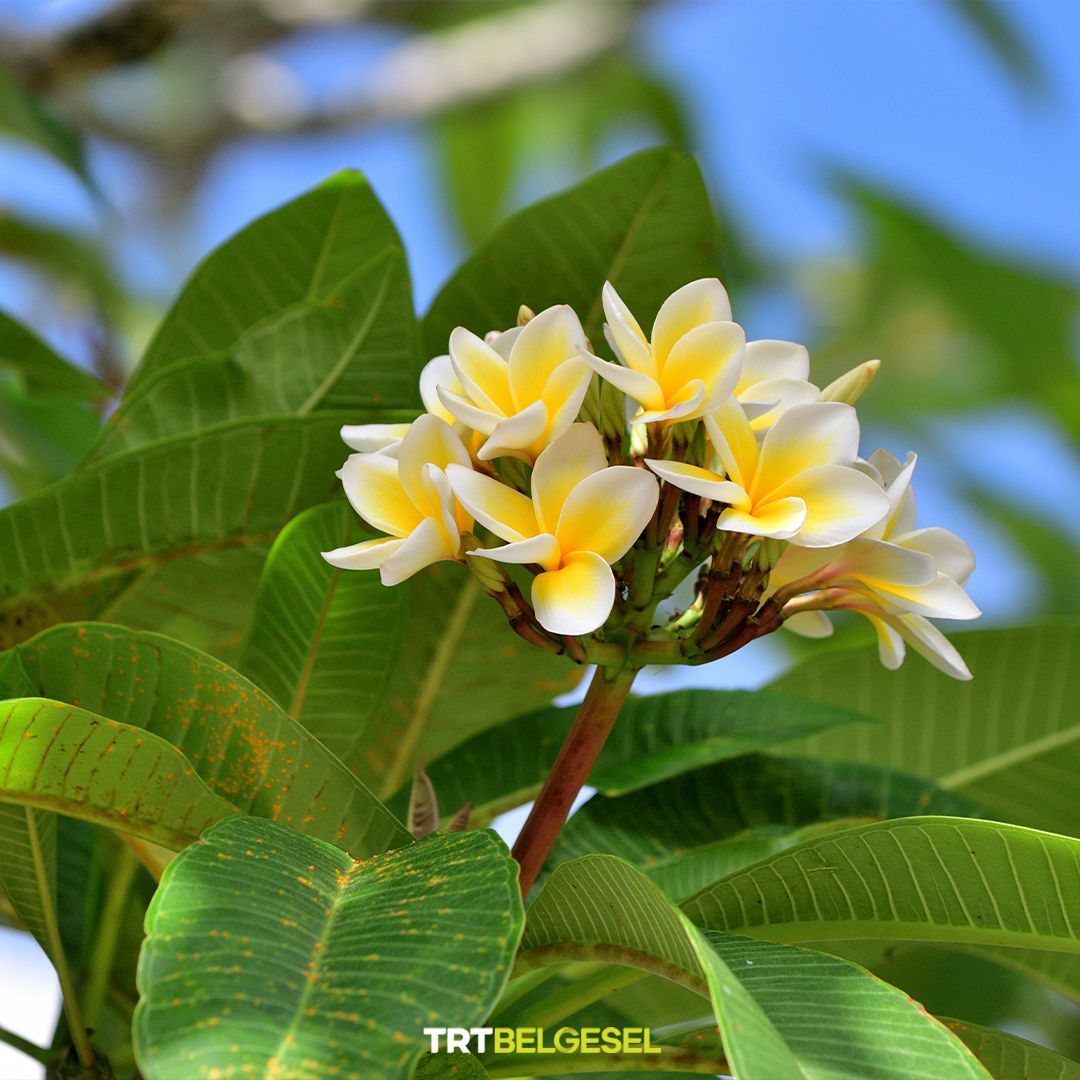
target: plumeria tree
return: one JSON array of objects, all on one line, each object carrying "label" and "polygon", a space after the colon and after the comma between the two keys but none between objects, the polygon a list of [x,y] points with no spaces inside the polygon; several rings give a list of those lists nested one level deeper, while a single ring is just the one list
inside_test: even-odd
[{"label": "plumeria tree", "polygon": [[[1080,748],[1069,720],[1068,628],[974,631],[958,651],[930,620],[972,620],[972,549],[946,528],[916,526],[912,453],[861,447],[856,402],[881,388],[874,358],[821,388],[801,344],[746,337],[718,275],[712,212],[695,162],[661,148],[635,156],[510,219],[465,262],[418,321],[399,237],[363,178],[345,173],[255,223],[205,260],[178,298],[85,461],[68,477],[0,513],[0,826],[5,916],[37,937],[59,975],[65,1010],[51,1048],[0,1034],[60,1076],[467,1078],[636,1073],[732,1075],[749,1080],[1075,1076],[1080,1068],[1052,1050],[978,1022],[962,1000],[927,1009],[890,964],[933,947],[1080,997],[1080,850],[1067,765]],[[641,670],[712,665],[780,630],[826,639],[834,612],[873,624],[877,653],[829,648],[760,691],[683,690],[633,697]],[[23,345],[22,377],[69,402],[92,403],[101,389],[12,323],[5,332]],[[501,812],[533,802],[511,852],[488,826]],[[586,675],[579,704],[552,704]],[[596,794],[568,817],[586,782]],[[533,1032],[500,1045],[493,1031]]]}]

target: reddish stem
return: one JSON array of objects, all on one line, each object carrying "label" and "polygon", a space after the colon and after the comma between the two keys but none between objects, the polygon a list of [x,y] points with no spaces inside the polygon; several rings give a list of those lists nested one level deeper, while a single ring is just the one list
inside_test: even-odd
[{"label": "reddish stem", "polygon": [[520,865],[520,886],[523,897],[528,894],[569,814],[570,809],[599,755],[636,676],[636,669],[623,668],[616,670],[598,667],[594,674],[584,701],[513,848],[512,855]]}]

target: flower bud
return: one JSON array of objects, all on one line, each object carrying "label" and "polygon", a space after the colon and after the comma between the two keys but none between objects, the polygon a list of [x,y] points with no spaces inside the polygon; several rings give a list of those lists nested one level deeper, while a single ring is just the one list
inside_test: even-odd
[{"label": "flower bud", "polygon": [[531,321],[535,317],[535,313],[531,308],[523,304],[519,306],[517,317],[517,326],[522,327]]},{"label": "flower bud", "polygon": [[596,379],[600,401],[600,421],[598,428],[605,439],[621,441],[626,431],[626,407],[624,394],[614,386],[603,380]]},{"label": "flower bud", "polygon": [[875,359],[861,364],[842,375],[821,391],[819,400],[839,402],[854,405],[871,384],[880,367],[881,360]]}]

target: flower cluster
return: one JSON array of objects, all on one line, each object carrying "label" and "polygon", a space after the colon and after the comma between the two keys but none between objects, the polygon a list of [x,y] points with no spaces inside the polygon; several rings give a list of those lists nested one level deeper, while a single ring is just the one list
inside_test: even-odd
[{"label": "flower cluster", "polygon": [[[865,614],[877,631],[882,661],[893,668],[903,660],[905,642],[955,678],[970,678],[962,659],[928,618],[970,619],[980,614],[962,588],[975,564],[967,544],[942,528],[914,528],[913,454],[903,464],[883,449],[861,460],[855,402],[876,376],[878,361],[866,362],[822,390],[810,381],[807,349],[778,340],[747,341],[718,279],[702,279],[680,288],[661,305],[648,337],[610,283],[603,288],[604,331],[615,361],[596,356],[576,313],[563,305],[535,314],[523,307],[516,327],[481,337],[459,326],[450,336],[448,353],[427,363],[419,387],[427,412],[411,424],[346,427],[342,437],[354,451],[339,474],[355,512],[385,536],[323,554],[338,568],[377,569],[389,586],[440,560],[466,561],[520,634],[541,647],[598,663],[701,663],[716,659],[783,625],[814,637],[831,633],[828,610],[845,609]],[[693,595],[683,611],[659,617],[676,588],[698,570]]]}]

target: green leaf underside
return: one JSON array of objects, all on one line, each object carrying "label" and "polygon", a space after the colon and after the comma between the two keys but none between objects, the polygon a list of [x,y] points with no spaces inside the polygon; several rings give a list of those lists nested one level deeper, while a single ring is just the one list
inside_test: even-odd
[{"label": "green leaf underside", "polygon": [[958,1043],[907,996],[846,961],[803,950],[734,936],[701,933],[642,874],[618,858],[597,854],[559,866],[531,905],[518,959],[518,971],[561,961],[589,959],[639,967],[704,993],[711,998],[730,1062],[738,1076],[827,1078],[904,1077],[980,1077],[985,1075]]},{"label": "green leaf underside", "polygon": [[88,373],[65,361],[27,328],[0,311],[0,371],[6,369],[16,372],[22,381],[25,389],[39,399],[62,400],[93,403],[107,399],[111,393],[110,389]]},{"label": "green leaf underside", "polygon": [[[832,726],[865,721],[858,713],[839,707],[820,708],[790,696],[744,691],[687,690],[628,700],[589,777],[589,785],[608,795],[620,795],[706,765],[745,754]],[[461,746],[428,769],[444,809],[473,801],[472,821],[482,823],[532,797],[538,791],[576,715],[577,707],[551,708],[515,718]]]},{"label": "green leaf underside", "polygon": [[355,271],[386,250],[400,250],[400,238],[365,179],[356,172],[344,171],[291,202],[259,218],[210,254],[196,269],[150,343],[130,384],[132,390],[172,363],[231,349],[248,330],[294,304],[331,297]]},{"label": "green leaf underside", "polygon": [[1020,1037],[960,1020],[942,1018],[942,1022],[969,1048],[994,1080],[1013,1080],[1021,1077],[1025,1080],[1080,1080],[1080,1065],[1048,1049]]},{"label": "green leaf underside", "polygon": [[176,849],[196,838],[208,825],[237,811],[196,775],[181,750],[142,729],[97,716],[89,711],[42,699],[28,698],[0,702],[0,799],[41,810],[60,811],[99,824],[123,830]]},{"label": "green leaf underside", "polygon": [[[3,853],[0,863],[0,884],[19,920],[49,955],[51,951],[43,910],[38,877],[35,871],[26,819],[27,809],[21,806],[0,803],[0,849]],[[57,884],[57,823],[55,815],[37,810],[30,810],[35,819],[36,830],[45,872],[46,886],[55,903]]]},{"label": "green leaf underside", "polygon": [[693,159],[676,151],[658,148],[642,152],[594,175],[572,190],[542,201],[510,217],[461,267],[437,295],[422,324],[428,355],[445,353],[452,328],[461,324],[478,333],[514,326],[521,303],[539,311],[553,304],[569,303],[580,316],[593,346],[603,348],[601,290],[605,280],[610,280],[646,329],[665,297],[686,281],[717,274],[713,214],[700,172]]},{"label": "green leaf underside", "polygon": [[[341,571],[323,562],[319,552],[370,536],[348,506],[339,504],[313,508],[284,529],[269,558],[260,584],[253,627],[244,647],[241,666],[363,779],[385,792],[408,786],[415,760],[431,761],[463,739],[518,712],[545,703],[574,685],[579,670],[564,658],[542,654],[510,633],[501,609],[477,590],[465,568],[442,562],[394,588],[383,587],[376,572]],[[461,805],[439,792],[441,804],[451,813]]]},{"label": "green leaf underside", "polygon": [[856,939],[907,940],[1031,948],[1080,954],[1080,841],[1010,825],[959,818],[921,817],[875,823],[817,838],[767,858],[700,891],[680,905],[697,926],[712,930],[745,933],[768,941],[801,942]]},{"label": "green leaf underside", "polygon": [[925,776],[984,805],[994,817],[1065,834],[1077,831],[1075,777],[1080,770],[1080,728],[1073,705],[1080,697],[1080,627],[1060,625],[1012,630],[997,629],[956,634],[953,639],[975,675],[970,684],[953,682],[928,665],[908,664],[895,673],[882,670],[875,651],[836,653],[808,663],[775,681],[770,688],[826,703],[840,703],[878,719],[881,723],[826,732],[785,748],[801,753],[873,763]]},{"label": "green leaf underside", "polygon": [[147,916],[147,938],[139,966],[140,1001],[134,1029],[140,1069],[147,1078],[208,1077],[233,1070],[267,1076],[317,1077],[335,1075],[375,1080],[405,1080],[428,1041],[421,1030],[432,1024],[473,1026],[486,1016],[504,983],[523,922],[515,867],[498,838],[488,831],[442,836],[359,863],[332,846],[257,819],[234,819],[215,826],[169,866]]},{"label": "green leaf underside", "polygon": [[[192,435],[177,436],[106,459],[0,512],[0,645],[11,645],[60,618],[77,619],[96,612],[136,571],[177,558],[269,540],[297,512],[332,495],[338,483],[334,474],[342,458],[338,432],[344,416],[323,415],[235,422]],[[177,599],[197,604],[198,596]]]},{"label": "green leaf underside", "polygon": [[[408,841],[404,828],[343,765],[251,682],[216,659],[159,635],[99,624],[83,624],[52,628],[4,655],[0,663],[0,691],[8,696],[43,697],[66,702],[86,730],[114,731],[130,745],[146,735],[145,744],[130,759],[144,769],[154,764],[149,751],[167,742],[178,751],[176,777],[181,781],[185,765],[221,800],[243,813],[270,818],[343,847],[359,858]],[[112,770],[121,751],[100,734],[82,746],[83,768]],[[147,774],[145,788],[132,784],[127,773],[117,807],[126,805],[131,818],[137,806],[149,814],[156,774]],[[113,797],[108,783],[102,781],[59,810],[81,816],[90,811],[90,793],[99,791],[98,811]],[[0,742],[0,760],[22,767],[22,739]],[[175,836],[176,841],[195,839],[198,829]]]},{"label": "green leaf underside", "polygon": [[979,811],[969,801],[938,789],[930,782],[866,765],[758,755],[746,755],[677,777],[618,798],[595,796],[570,819],[556,844],[549,865],[596,851],[620,856],[643,871],[672,895],[686,896],[774,848],[790,846],[792,830],[845,819],[881,819],[922,814],[972,815]]},{"label": "green leaf underside", "polygon": [[451,1054],[426,1054],[420,1060],[413,1075],[413,1080],[488,1080],[488,1073],[476,1058],[469,1054],[459,1053]]},{"label": "green leaf underside", "polygon": [[417,388],[419,373],[417,330],[403,255],[389,249],[355,271],[336,295],[300,301],[247,330],[233,347],[223,352],[175,361],[143,380],[124,400],[91,453],[91,461],[170,435],[247,417],[332,411],[351,412],[358,420],[408,421],[420,406]]}]

